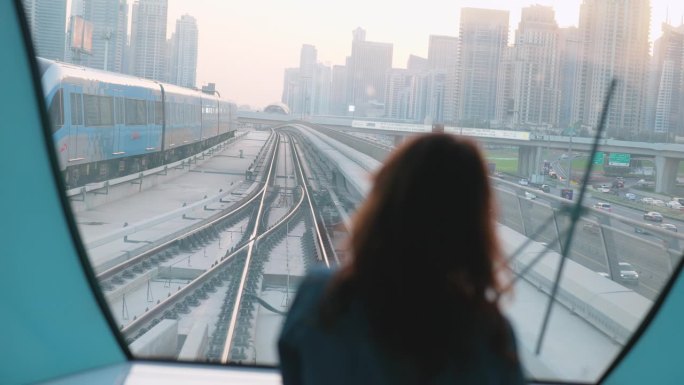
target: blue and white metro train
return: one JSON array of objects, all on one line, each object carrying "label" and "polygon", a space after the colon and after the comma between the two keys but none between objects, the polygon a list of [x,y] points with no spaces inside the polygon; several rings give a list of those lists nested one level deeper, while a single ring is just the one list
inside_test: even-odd
[{"label": "blue and white metro train", "polygon": [[68,188],[72,188],[95,182],[107,180],[167,164],[191,156],[235,135],[237,108],[235,104],[221,100],[217,95],[131,76],[86,68],[38,58],[43,88],[52,124],[52,134],[62,172]]}]

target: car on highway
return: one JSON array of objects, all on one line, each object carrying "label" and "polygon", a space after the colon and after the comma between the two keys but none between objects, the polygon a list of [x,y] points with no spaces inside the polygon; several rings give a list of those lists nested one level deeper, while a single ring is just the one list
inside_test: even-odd
[{"label": "car on highway", "polygon": [[640,179],[640,180],[636,182],[636,185],[640,187],[645,187],[653,185],[653,182],[647,181],[644,179]]},{"label": "car on highway", "polygon": [[661,207],[665,207],[665,202],[661,200],[657,199],[654,199],[652,204],[655,206]]},{"label": "car on highway", "polygon": [[596,190],[603,193],[610,193],[611,191],[611,189],[606,187],[600,187]]},{"label": "car on highway", "polygon": [[550,193],[551,189],[549,185],[546,184],[542,184],[539,188],[542,192],[546,193]]},{"label": "car on highway", "polygon": [[678,232],[676,225],[672,224],[662,224],[659,226],[663,229],[674,232]]},{"label": "car on highway", "polygon": [[524,186],[528,186],[529,184],[529,180],[527,178],[523,178],[518,181],[518,184]]},{"label": "car on highway", "polygon": [[641,202],[645,204],[653,204],[654,199],[650,197],[643,197],[642,199],[641,197]]},{"label": "car on highway", "polygon": [[624,188],[624,179],[620,177],[619,177],[615,179],[612,184],[612,187],[617,188]]},{"label": "car on highway", "polygon": [[672,201],[667,202],[666,205],[668,208],[677,209],[681,209],[682,206],[679,201],[672,200]]},{"label": "car on highway", "polygon": [[631,285],[638,285],[639,281],[639,275],[631,264],[626,262],[620,262],[618,263],[620,271],[619,277],[621,282]]},{"label": "car on highway", "polygon": [[604,272],[595,272],[599,275],[605,278],[610,279],[610,275],[608,273]]},{"label": "car on highway", "polygon": [[550,170],[548,174],[549,178],[554,179],[558,179],[558,175],[557,174],[554,170]]},{"label": "car on highway", "polygon": [[599,209],[611,212],[611,204],[606,202],[598,202],[593,205],[593,208]]},{"label": "car on highway", "polygon": [[634,201],[638,198],[637,197],[635,194],[631,193],[626,193],[625,196],[625,198],[629,200]]},{"label": "car on highway", "polygon": [[533,200],[537,198],[538,197],[534,194],[526,191],[524,193],[525,198],[529,200]]},{"label": "car on highway", "polygon": [[648,212],[643,215],[643,219],[645,220],[657,222],[661,222],[663,221],[663,217],[661,213],[653,211],[649,212]]}]

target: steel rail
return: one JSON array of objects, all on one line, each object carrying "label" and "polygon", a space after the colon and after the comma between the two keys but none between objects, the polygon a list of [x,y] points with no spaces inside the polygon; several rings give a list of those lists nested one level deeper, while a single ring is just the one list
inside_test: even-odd
[{"label": "steel rail", "polygon": [[229,361],[230,349],[232,345],[233,335],[237,322],[237,318],[239,311],[249,268],[252,257],[257,234],[259,230],[259,224],[266,196],[265,192],[269,185],[274,168],[276,158],[279,151],[280,138],[280,134],[276,133],[276,142],[268,173],[264,185],[264,189],[256,216],[253,232],[247,245],[248,249],[244,267],[241,276],[234,307],[231,316],[223,351],[221,355],[221,363],[226,363]]},{"label": "steel rail", "polygon": [[269,235],[282,226],[294,216],[301,207],[304,199],[303,194],[293,209],[275,224],[254,238],[251,238],[237,248],[230,254],[221,258],[218,264],[203,273],[178,291],[162,301],[159,305],[145,313],[134,321],[121,330],[124,337],[132,337],[135,331],[148,322],[152,321],[154,317],[162,313],[169,308],[172,308],[178,300],[190,294],[202,284],[217,274],[231,262],[234,257],[247,248],[250,242],[261,240]]},{"label": "steel rail", "polygon": [[296,206],[284,217],[273,226],[267,229],[261,234],[251,237],[229,255],[220,258],[219,263],[209,269],[200,275],[181,289],[164,300],[159,304],[132,322],[121,330],[125,337],[131,337],[133,333],[156,316],[175,304],[177,300],[189,294],[200,285],[217,273],[223,268],[237,255],[254,242],[268,235],[274,231],[293,216],[300,207],[304,198],[302,196]]},{"label": "steel rail", "polygon": [[[303,171],[300,159],[300,155],[294,142],[294,138],[290,135],[291,146],[300,176],[310,212],[312,217],[314,230],[315,229],[318,241],[318,248],[320,249],[321,255],[327,267],[330,268],[330,263],[321,232],[318,225],[318,219],[312,203],[312,201]],[[339,260],[335,254],[335,262],[339,264]]]},{"label": "steel rail", "polygon": [[114,275],[141,262],[148,257],[157,253],[172,245],[174,243],[187,237],[202,231],[235,214],[242,210],[255,201],[259,196],[265,192],[267,186],[265,185],[260,190],[255,193],[254,192],[252,197],[238,207],[223,215],[199,226],[190,231],[162,243],[152,248],[104,271],[96,275],[96,278],[101,281],[111,278]]}]

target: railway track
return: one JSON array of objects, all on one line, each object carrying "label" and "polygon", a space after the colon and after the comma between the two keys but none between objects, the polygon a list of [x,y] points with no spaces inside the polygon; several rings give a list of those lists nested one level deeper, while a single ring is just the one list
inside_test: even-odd
[{"label": "railway track", "polygon": [[[136,251],[128,252],[134,255],[118,264],[96,274],[96,277],[105,291],[113,291],[135,277],[155,268],[160,264],[175,257],[184,250],[193,249],[214,239],[225,229],[250,216],[250,210],[256,203],[267,186],[263,186],[248,195],[225,211],[220,212],[185,229],[165,237],[151,245],[147,244]],[[276,139],[274,133],[272,137],[264,148],[272,146],[271,142]],[[251,167],[256,168],[259,162],[255,161]],[[261,152],[257,159],[263,159]]]},{"label": "railway track", "polygon": [[[307,229],[301,239],[302,246],[309,258],[305,260],[307,268],[316,263],[322,263],[329,267],[338,262],[328,234],[317,212],[301,157],[299,146],[290,134],[275,132],[267,167],[264,168],[262,188],[235,208],[180,237],[165,243],[120,265],[101,273],[98,278],[110,282],[136,268],[138,274],[162,260],[159,256],[206,241],[223,227],[231,226],[240,221],[248,221],[243,237],[233,249],[214,263],[211,267],[167,297],[122,327],[121,331],[129,344],[133,343],[165,319],[179,320],[185,317],[193,317],[193,310],[217,298],[222,298],[211,333],[209,347],[203,359],[224,363],[241,361],[247,358],[246,352],[253,342],[255,319],[254,311],[258,302],[269,308],[258,296],[264,266],[276,244],[288,235],[288,226],[299,226],[303,223]],[[290,153],[284,156],[285,171],[290,163],[296,186],[289,186],[291,179],[286,173],[284,181],[278,181],[275,175],[280,153]],[[284,214],[281,209],[277,216],[271,207],[278,196],[282,196],[283,189],[291,190],[292,202]]]}]

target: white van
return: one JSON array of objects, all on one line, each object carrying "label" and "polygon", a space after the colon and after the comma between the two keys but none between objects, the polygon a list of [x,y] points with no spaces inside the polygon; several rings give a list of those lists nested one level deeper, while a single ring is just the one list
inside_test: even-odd
[{"label": "white van", "polygon": [[611,204],[606,202],[598,202],[593,205],[594,208],[603,210],[607,211],[611,211]]}]

